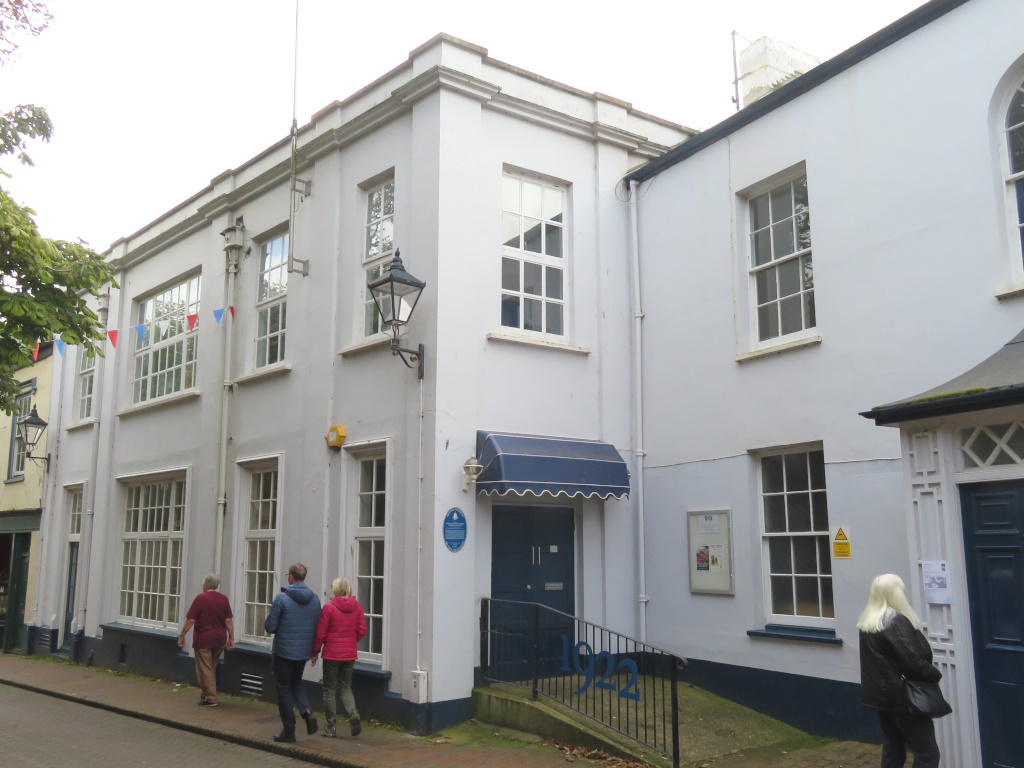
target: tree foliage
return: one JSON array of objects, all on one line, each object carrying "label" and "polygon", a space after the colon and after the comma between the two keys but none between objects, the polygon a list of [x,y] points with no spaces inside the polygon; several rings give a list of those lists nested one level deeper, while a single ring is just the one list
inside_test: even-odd
[{"label": "tree foliage", "polygon": [[[0,185],[0,409],[11,414],[21,386],[15,377],[17,370],[33,364],[32,353],[38,342],[58,336],[69,345],[80,345],[101,355],[105,332],[95,312],[87,306],[86,295],[98,296],[101,288],[108,283],[115,286],[112,266],[84,243],[48,239],[40,234],[34,219],[35,211],[18,203]],[[34,139],[50,140],[54,128],[44,109],[33,105],[20,105],[0,117],[0,159],[12,156],[23,165],[33,165],[27,151],[27,142]],[[36,34],[49,22],[49,13],[44,6],[31,0],[0,0],[0,61],[8,57],[14,46],[10,39],[11,30]],[[0,179],[11,176],[0,166]]]},{"label": "tree foliage", "polygon": [[39,35],[49,24],[52,19],[52,15],[44,4],[35,0],[1,0],[0,5],[0,64],[7,60],[18,46],[17,37],[26,34],[34,36]]}]

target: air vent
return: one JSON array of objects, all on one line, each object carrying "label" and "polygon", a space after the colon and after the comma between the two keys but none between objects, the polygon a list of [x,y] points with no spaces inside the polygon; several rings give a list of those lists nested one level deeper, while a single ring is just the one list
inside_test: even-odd
[{"label": "air vent", "polygon": [[263,690],[263,680],[262,676],[242,672],[240,687],[243,693],[255,696],[262,696]]}]

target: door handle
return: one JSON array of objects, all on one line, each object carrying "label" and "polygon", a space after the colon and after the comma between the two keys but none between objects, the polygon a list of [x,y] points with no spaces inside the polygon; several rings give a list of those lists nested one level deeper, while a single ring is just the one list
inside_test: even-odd
[{"label": "door handle", "polygon": [[531,566],[535,566],[536,564],[536,558],[535,547],[531,546]]},{"label": "door handle", "polygon": [[541,564],[541,547],[537,545],[537,565],[540,566]]}]

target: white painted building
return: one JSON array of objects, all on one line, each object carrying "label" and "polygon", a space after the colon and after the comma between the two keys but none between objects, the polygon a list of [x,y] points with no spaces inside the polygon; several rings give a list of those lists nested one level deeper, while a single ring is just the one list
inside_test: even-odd
[{"label": "white painted building", "polygon": [[[83,359],[74,348],[58,361],[49,432],[54,503],[43,523],[47,561],[38,591],[37,632],[82,633],[72,653],[95,663],[188,678],[191,661],[174,646],[184,613],[207,572],[219,570],[236,615],[237,650],[228,655],[221,682],[229,690],[273,690],[263,617],[292,561],[308,565],[308,583],[326,600],[335,577],[353,577],[370,624],[357,675],[361,708],[429,730],[466,717],[479,653],[479,599],[492,593],[492,518],[520,521],[561,514],[567,609],[632,634],[639,632],[636,506],[629,499],[589,489],[570,498],[477,495],[462,489],[463,463],[476,453],[478,430],[593,440],[611,446],[623,471],[632,464],[628,207],[615,195],[624,174],[693,134],[688,129],[638,112],[622,101],[573,89],[491,59],[482,48],[442,35],[411,52],[409,60],[355,94],[320,111],[298,134],[298,187],[291,247],[308,272],[288,271],[290,141],[282,141],[238,168],[220,175],[187,201],[110,247],[119,287],[103,299],[107,328],[118,333],[101,360]],[[426,347],[423,381],[391,354],[366,289],[399,249],[408,270],[428,284],[402,344]],[[442,538],[442,521],[453,507],[466,514],[466,545],[452,553]],[[82,509],[77,570],[69,573],[69,514]],[[324,439],[338,425],[346,436],[339,451]]]},{"label": "white painted building", "polygon": [[[976,365],[1024,328],[1024,40],[1024,5],[1017,0],[935,0],[630,175],[639,184],[638,231],[643,320],[643,487],[650,642],[691,657],[691,679],[817,732],[868,736],[870,720],[860,711],[857,621],[875,574],[901,573],[922,616],[956,716],[939,721],[944,766],[1021,765],[1020,718],[1024,708],[1024,670],[982,674],[977,649],[995,642],[1024,652],[1022,540],[1008,547],[999,580],[966,585],[978,557],[963,547],[961,496],[965,482],[1024,478],[1024,467],[1004,450],[985,451],[974,465],[966,449],[974,427],[1014,421],[998,410],[937,428],[904,427],[903,448],[898,430],[880,428],[859,413],[917,394]],[[952,585],[950,606],[925,602],[923,570],[932,561],[947,561]],[[969,612],[970,602],[988,604],[1001,621],[992,635]],[[851,555],[835,546],[841,528]],[[1005,443],[1007,428],[993,431]]]}]

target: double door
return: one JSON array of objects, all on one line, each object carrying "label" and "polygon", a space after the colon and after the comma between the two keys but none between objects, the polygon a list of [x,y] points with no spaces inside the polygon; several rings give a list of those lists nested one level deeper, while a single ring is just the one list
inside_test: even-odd
[{"label": "double door", "polygon": [[575,604],[574,551],[574,515],[573,508],[495,505],[492,509],[492,563],[491,596],[493,600],[491,617],[492,639],[492,667],[500,677],[511,680],[523,680],[529,676],[535,651],[540,675],[561,664],[563,636],[573,637]]}]

